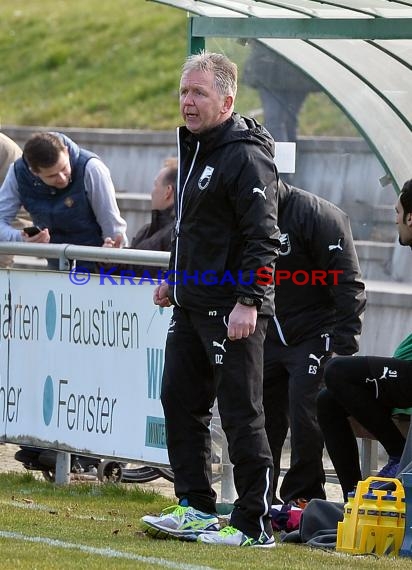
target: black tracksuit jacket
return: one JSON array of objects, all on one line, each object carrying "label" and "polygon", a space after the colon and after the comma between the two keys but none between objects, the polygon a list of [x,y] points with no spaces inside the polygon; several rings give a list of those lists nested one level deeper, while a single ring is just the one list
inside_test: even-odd
[{"label": "black tracksuit jacket", "polygon": [[[256,300],[261,314],[272,315],[274,287],[257,283],[256,272],[259,267],[266,266],[273,269],[279,246],[279,231],[277,225],[277,172],[274,162],[274,149],[273,140],[265,129],[254,121],[234,113],[226,122],[198,136],[192,134],[184,127],[178,128],[179,173],[175,200],[176,224],[171,255],[170,270],[176,273],[168,278],[176,283],[170,286],[169,295],[173,303],[183,308],[209,314],[225,314],[235,306],[237,296],[246,296]],[[253,148],[253,162],[249,157]]]},{"label": "black tracksuit jacket", "polygon": [[[361,332],[362,323],[361,316],[365,308],[366,300],[365,289],[353,240],[348,216],[331,202],[305,191],[279,182],[278,224],[281,231],[281,244],[280,255],[276,264],[276,272],[288,271],[292,274],[297,271],[306,272],[311,278],[307,285],[296,285],[292,279],[279,279],[276,286],[275,319],[281,345],[295,345],[305,340],[324,334],[330,334],[330,350],[341,355],[349,355],[358,351],[358,337]],[[319,281],[312,285],[312,275],[315,270],[332,271],[342,271],[338,274],[328,273],[325,286]],[[300,273],[295,276],[295,281],[303,281],[306,274]],[[333,284],[336,277],[338,284]]]}]

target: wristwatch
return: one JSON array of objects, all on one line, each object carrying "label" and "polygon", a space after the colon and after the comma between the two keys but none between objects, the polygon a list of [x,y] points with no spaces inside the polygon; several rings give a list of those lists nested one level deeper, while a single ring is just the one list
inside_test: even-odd
[{"label": "wristwatch", "polygon": [[243,296],[241,296],[237,298],[237,303],[247,306],[257,306],[261,303],[257,300],[249,297]]}]

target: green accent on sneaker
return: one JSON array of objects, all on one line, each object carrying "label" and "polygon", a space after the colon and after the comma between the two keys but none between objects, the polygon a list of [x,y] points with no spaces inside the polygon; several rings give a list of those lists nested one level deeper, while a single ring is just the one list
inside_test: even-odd
[{"label": "green accent on sneaker", "polygon": [[[230,526],[226,526],[221,530],[217,533],[222,537],[230,536],[238,534],[240,531],[234,527]],[[242,541],[239,546],[251,546],[257,542],[256,540],[244,534],[243,533],[242,540]]]},{"label": "green accent on sneaker", "polygon": [[257,539],[248,536],[238,529],[230,525],[225,527],[218,532],[210,533],[206,536],[202,535],[198,538],[198,542],[206,544],[238,546],[245,547],[269,547],[276,546],[273,537],[269,537],[264,533]]},{"label": "green accent on sneaker", "polygon": [[177,505],[173,505],[162,510],[160,516],[145,515],[141,520],[144,530],[151,536],[155,538],[174,538],[184,540],[195,541],[200,534],[206,534],[210,532],[216,533],[219,529],[219,522],[217,517],[211,514],[199,511],[190,506]]}]

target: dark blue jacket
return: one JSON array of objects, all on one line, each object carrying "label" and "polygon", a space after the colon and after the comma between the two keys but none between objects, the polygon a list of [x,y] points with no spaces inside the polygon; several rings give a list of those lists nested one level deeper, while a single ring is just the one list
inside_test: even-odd
[{"label": "dark blue jacket", "polygon": [[22,204],[30,214],[35,225],[49,230],[51,243],[67,243],[76,245],[95,246],[101,246],[103,242],[102,232],[89,202],[85,188],[84,179],[85,167],[90,158],[99,158],[94,154],[81,148],[69,138],[60,133],[55,133],[64,139],[64,144],[68,147],[71,167],[71,181],[65,189],[57,189],[44,183],[32,173],[23,157],[16,161],[14,167],[19,192]]}]

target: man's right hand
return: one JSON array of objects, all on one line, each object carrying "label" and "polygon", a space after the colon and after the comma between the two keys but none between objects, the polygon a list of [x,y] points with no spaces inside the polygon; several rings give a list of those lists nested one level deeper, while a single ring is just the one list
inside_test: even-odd
[{"label": "man's right hand", "polygon": [[167,282],[163,282],[155,288],[153,295],[153,300],[154,304],[163,307],[170,307],[171,303],[168,296],[168,289],[169,287]]},{"label": "man's right hand", "polygon": [[106,237],[102,246],[102,247],[109,248],[121,248],[123,243],[123,239],[122,235],[118,234],[117,233],[114,240],[110,237]]}]

